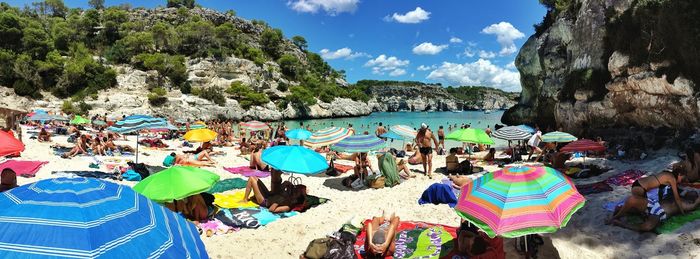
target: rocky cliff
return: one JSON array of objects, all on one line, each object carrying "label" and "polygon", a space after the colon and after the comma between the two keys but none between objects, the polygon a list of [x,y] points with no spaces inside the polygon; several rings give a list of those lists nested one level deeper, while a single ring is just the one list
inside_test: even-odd
[{"label": "rocky cliff", "polygon": [[373,107],[375,111],[397,111],[401,110],[420,111],[449,111],[458,109],[455,98],[445,91],[443,87],[435,85],[429,85],[410,86],[397,85],[375,86],[370,86],[371,95],[376,98],[376,103]]},{"label": "rocky cliff", "polygon": [[522,92],[518,104],[505,113],[502,119],[505,124],[534,123],[575,133],[594,128],[639,127],[684,129],[700,126],[700,106],[697,81],[700,74],[697,58],[700,57],[697,44],[700,34],[697,30],[700,7],[699,1],[677,0],[664,1],[656,0],[573,0],[563,9],[550,8],[544,22],[537,27],[537,34],[530,37],[521,49],[515,63],[521,75]]}]

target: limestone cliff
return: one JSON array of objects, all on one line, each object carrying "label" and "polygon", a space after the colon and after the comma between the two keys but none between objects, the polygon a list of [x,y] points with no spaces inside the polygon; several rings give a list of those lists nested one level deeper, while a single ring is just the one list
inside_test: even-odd
[{"label": "limestone cliff", "polygon": [[698,43],[700,35],[697,31],[698,21],[696,14],[700,13],[699,1],[679,0],[572,0],[566,9],[551,8],[543,24],[539,25],[537,34],[530,37],[521,49],[515,63],[521,74],[522,92],[518,104],[505,113],[502,119],[505,124],[533,123],[577,133],[590,128],[641,127],[685,129],[700,126],[700,103],[698,97],[697,81],[700,74]]}]

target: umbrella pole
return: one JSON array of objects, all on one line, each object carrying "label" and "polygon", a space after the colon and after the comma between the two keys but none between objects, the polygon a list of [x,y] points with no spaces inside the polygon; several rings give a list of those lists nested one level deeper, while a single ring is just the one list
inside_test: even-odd
[{"label": "umbrella pole", "polygon": [[526,259],[529,259],[530,257],[528,253],[527,239],[529,235],[526,235],[525,238],[525,242],[524,240],[525,246],[525,255]]},{"label": "umbrella pole", "polygon": [[139,147],[139,135],[140,135],[138,131],[137,134],[137,141],[136,150],[136,154],[135,154],[136,156],[135,161],[136,159],[136,164],[138,164],[138,157],[139,149],[138,151]]}]

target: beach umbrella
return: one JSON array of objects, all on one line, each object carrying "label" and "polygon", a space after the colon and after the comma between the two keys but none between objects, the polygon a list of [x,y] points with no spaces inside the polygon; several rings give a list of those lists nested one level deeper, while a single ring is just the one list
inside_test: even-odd
[{"label": "beach umbrella", "polygon": [[136,163],[138,163],[138,149],[139,145],[138,141],[139,137],[138,131],[143,129],[147,129],[162,128],[167,126],[167,122],[165,119],[152,117],[147,115],[131,115],[115,123],[111,126],[107,128],[107,130],[119,133],[124,133],[137,132],[136,157]]},{"label": "beach umbrella", "polygon": [[524,124],[523,124],[516,126],[524,130],[529,133],[533,134],[537,132],[536,131],[534,128]]},{"label": "beach umbrella", "polygon": [[386,146],[386,142],[378,137],[371,135],[354,135],[350,136],[331,146],[331,149],[336,151],[352,153],[362,153],[372,151],[380,150]]},{"label": "beach umbrella", "polygon": [[324,157],[312,150],[305,147],[293,145],[294,146],[276,146],[263,150],[261,157],[262,161],[273,168],[284,172],[293,173],[306,174],[304,175],[316,174],[324,171],[328,168],[328,164]]},{"label": "beach umbrella", "polygon": [[197,121],[192,124],[201,125],[207,126],[206,125],[206,123],[202,121]]},{"label": "beach umbrella", "polygon": [[220,176],[209,171],[195,167],[185,166],[174,166],[149,176],[138,183],[132,188],[137,192],[157,202],[169,202],[175,200],[179,200],[195,194],[199,194],[208,190],[220,179]]},{"label": "beach umbrella", "polygon": [[62,121],[68,121],[70,120],[66,117],[61,115],[52,115],[53,120]]},{"label": "beach umbrella", "polygon": [[543,135],[542,136],[542,141],[548,143],[552,142],[561,143],[565,143],[575,141],[578,139],[576,137],[568,133],[556,131],[554,132],[547,133]]},{"label": "beach umbrella", "polygon": [[173,125],[169,122],[167,122],[167,123],[164,127],[156,128],[151,128],[150,131],[157,132],[178,131],[177,130],[179,129]]},{"label": "beach umbrella", "polygon": [[[205,129],[207,128],[206,125],[198,124],[191,124],[189,128],[191,129],[189,130],[201,129]],[[188,129],[187,128],[186,126],[182,126],[181,128],[180,126],[180,130],[184,131]]]},{"label": "beach umbrella", "polygon": [[54,117],[46,113],[36,113],[33,115],[29,116],[28,120],[33,121],[40,121],[42,122],[54,120]]},{"label": "beach umbrella", "polygon": [[379,136],[382,138],[384,138],[398,140],[404,140],[405,138],[405,137],[398,134],[392,131],[389,131]]},{"label": "beach umbrella", "polygon": [[519,127],[515,126],[507,126],[509,127],[504,127],[499,129],[492,133],[492,137],[505,140],[521,140],[528,139],[533,135]]},{"label": "beach umbrella", "polygon": [[107,125],[107,122],[106,122],[102,120],[94,120],[93,119],[92,124],[98,126],[103,126]]},{"label": "beach umbrella", "polygon": [[311,137],[306,140],[303,144],[309,147],[315,147],[328,146],[339,142],[352,134],[348,129],[340,127],[330,127],[314,132]]},{"label": "beach umbrella", "polygon": [[302,140],[306,140],[310,138],[311,137],[313,133],[305,129],[299,128],[297,129],[290,130],[285,133],[285,136],[290,139]]},{"label": "beach umbrella", "polygon": [[[582,139],[569,143],[559,150],[562,152],[601,152],[606,150],[606,147],[599,143],[588,139]],[[585,163],[586,156],[583,157]]]},{"label": "beach umbrella", "polygon": [[490,145],[494,144],[494,141],[486,134],[484,130],[472,128],[465,129],[461,129],[454,131],[450,133],[444,138],[454,140],[461,142]]},{"label": "beach umbrella", "polygon": [[390,131],[392,131],[398,134],[399,135],[412,139],[416,138],[417,133],[418,132],[411,127],[406,125],[394,125],[390,127]]},{"label": "beach umbrella", "polygon": [[79,125],[86,124],[90,123],[90,120],[84,118],[79,115],[75,115],[75,116],[69,123],[73,125]]},{"label": "beach umbrella", "polygon": [[539,233],[551,233],[566,226],[572,215],[585,204],[585,199],[576,189],[573,183],[564,175],[549,167],[509,166],[501,170],[486,174],[463,187],[461,195],[455,208],[458,215],[477,226],[491,237],[500,236],[512,238]]},{"label": "beach umbrella", "polygon": [[133,191],[130,187],[92,178],[52,178],[21,186],[0,194],[0,258],[209,258],[196,227],[181,216]]},{"label": "beach umbrella", "polygon": [[268,124],[258,121],[248,121],[250,122],[241,123],[240,125],[241,127],[250,131],[259,131],[266,130],[270,128]]},{"label": "beach umbrella", "polygon": [[0,129],[0,157],[3,157],[9,155],[18,153],[24,151],[25,147],[23,143],[14,137],[9,133]]},{"label": "beach umbrella", "polygon": [[184,139],[188,141],[195,142],[206,142],[211,141],[216,139],[217,135],[217,133],[211,130],[207,129],[194,129],[196,130],[192,130],[188,131],[184,136]]}]

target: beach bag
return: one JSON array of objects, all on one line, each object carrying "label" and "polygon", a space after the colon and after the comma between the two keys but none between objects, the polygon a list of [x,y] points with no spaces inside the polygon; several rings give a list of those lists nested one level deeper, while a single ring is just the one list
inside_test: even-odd
[{"label": "beach bag", "polygon": [[329,248],[324,258],[327,259],[351,259],[357,258],[357,255],[355,254],[354,245],[356,241],[356,237],[350,233],[344,232],[340,232],[340,239],[333,239],[329,246]]},{"label": "beach bag", "polygon": [[385,183],[386,179],[384,176],[375,175],[371,175],[373,176],[368,177],[368,184],[371,188],[376,189],[380,189],[384,187],[385,187]]},{"label": "beach bag", "polygon": [[378,159],[379,168],[381,173],[384,178],[384,183],[386,187],[392,187],[400,183],[400,178],[395,158],[390,154],[385,154]]},{"label": "beach bag", "polygon": [[150,174],[149,170],[148,169],[145,165],[144,163],[138,163],[138,164],[131,162],[127,162],[128,166],[130,167],[141,176],[142,180],[143,179],[147,178]]},{"label": "beach bag", "polygon": [[142,179],[141,175],[131,169],[129,169],[122,175],[123,179],[129,181],[141,181]]},{"label": "beach bag", "polygon": [[439,148],[437,151],[437,155],[445,155],[445,150],[443,148]]},{"label": "beach bag", "polygon": [[330,161],[329,167],[325,172],[326,175],[331,176],[336,176],[340,175],[340,173],[334,166],[334,160],[333,157]]},{"label": "beach bag", "polygon": [[173,166],[175,163],[175,157],[170,155],[166,157],[163,162],[163,166],[168,167]]},{"label": "beach bag", "polygon": [[313,240],[308,245],[304,254],[304,257],[308,259],[322,259],[328,252],[331,244],[334,240],[331,238],[325,237],[327,238],[321,238]]},{"label": "beach bag", "polygon": [[465,160],[459,163],[459,165],[458,170],[460,175],[468,175],[472,173],[472,168],[471,164],[469,160]]}]

